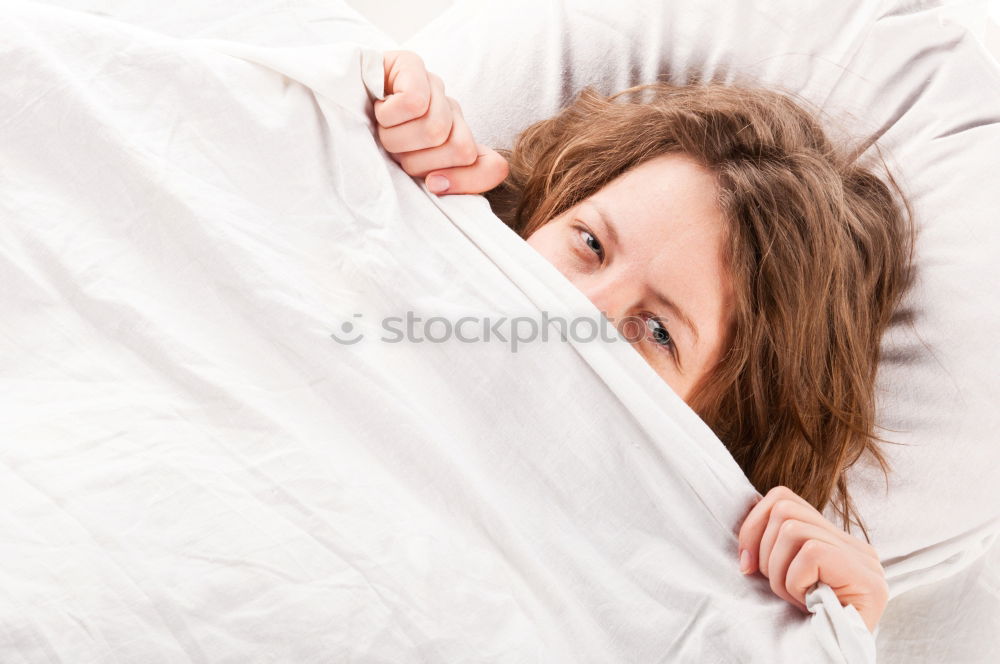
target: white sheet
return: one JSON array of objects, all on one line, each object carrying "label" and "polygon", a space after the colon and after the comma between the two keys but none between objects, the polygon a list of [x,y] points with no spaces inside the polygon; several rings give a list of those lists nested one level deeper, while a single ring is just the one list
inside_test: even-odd
[{"label": "white sheet", "polygon": [[[968,33],[950,20],[958,3],[935,0],[739,0],[618,0],[462,0],[403,45],[418,52],[459,102],[476,138],[495,147],[510,147],[516,134],[531,123],[553,114],[586,84],[606,94],[660,78],[681,83],[689,78],[763,85],[789,91],[820,107],[835,137],[853,142],[876,137],[914,206],[918,228],[915,282],[885,338],[877,388],[879,434],[892,443],[881,446],[892,468],[888,476],[867,456],[851,468],[848,480],[852,496],[886,568],[892,598],[878,638],[879,662],[1000,661],[999,632],[983,627],[1000,622],[1000,595],[994,579],[1000,570],[976,563],[984,552],[1000,547],[995,537],[1000,526],[1000,351],[1000,314],[996,289],[1000,279],[1000,187],[1000,67]],[[977,653],[974,660],[951,653]],[[838,522],[832,505],[826,517]]]},{"label": "white sheet", "polygon": [[[4,662],[348,662],[872,661],[874,643],[855,610],[841,607],[826,585],[810,594],[811,620],[772,594],[765,580],[737,572],[735,531],[756,494],[722,445],[625,342],[523,344],[515,354],[506,343],[380,343],[380,318],[412,311],[428,316],[598,315],[588,300],[494,217],[482,197],[433,198],[385,157],[373,138],[369,94],[379,96],[382,76],[378,50],[348,43],[271,49],[215,40],[181,40],[86,14],[19,3],[5,6],[0,24],[0,215],[0,404],[0,597],[0,651]],[[352,346],[333,342],[347,321],[366,337]]]}]

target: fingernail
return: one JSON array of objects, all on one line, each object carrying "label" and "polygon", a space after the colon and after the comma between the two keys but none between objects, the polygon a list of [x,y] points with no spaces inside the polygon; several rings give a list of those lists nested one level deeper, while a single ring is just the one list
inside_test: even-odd
[{"label": "fingernail", "polygon": [[740,569],[741,573],[746,574],[750,573],[751,565],[750,553],[746,550],[742,550],[740,554]]},{"label": "fingernail", "polygon": [[441,175],[432,175],[427,178],[426,184],[429,190],[434,193],[443,193],[449,188],[450,184],[448,179]]}]

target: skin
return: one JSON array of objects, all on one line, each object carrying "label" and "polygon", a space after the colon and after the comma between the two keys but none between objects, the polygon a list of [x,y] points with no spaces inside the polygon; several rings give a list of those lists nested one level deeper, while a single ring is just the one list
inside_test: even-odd
[{"label": "skin", "polygon": [[680,397],[687,399],[696,382],[719,360],[727,330],[732,326],[731,288],[722,253],[726,222],[716,202],[716,185],[712,173],[683,154],[669,154],[640,164],[580,203],[546,223],[528,238],[528,243],[552,263],[621,330],[626,317],[639,317],[647,322],[646,334],[629,334],[635,348]]},{"label": "skin", "polygon": [[[632,345],[682,398],[686,398],[695,382],[716,361],[722,348],[732,296],[721,255],[723,222],[711,173],[684,155],[664,155],[633,168],[584,201],[547,222],[527,242],[549,260],[613,322],[622,323],[629,315],[643,318],[649,332]],[[874,630],[888,602],[888,588],[876,550],[840,529],[789,488],[778,486],[752,504],[739,530],[737,557],[741,572],[766,579],[775,594],[805,612],[805,593],[819,580],[829,585],[843,605],[853,605],[869,629]],[[490,190],[506,178],[509,166],[498,152],[476,143],[456,101],[444,95],[442,79],[426,71],[420,56],[408,51],[385,51],[385,99],[373,103],[379,140],[393,159],[411,176],[423,178],[429,190],[439,194],[477,194]],[[697,337],[680,322],[678,314],[655,298],[657,293],[673,300],[697,328]],[[445,177],[448,187],[438,190],[433,176]],[[618,240],[611,239],[609,223],[614,225]],[[663,341],[673,341],[676,358]],[[603,208],[609,221],[602,218],[594,204]]]},{"label": "skin", "polygon": [[425,68],[422,59],[415,53],[407,51],[385,51],[384,56],[384,99],[373,103],[379,141],[395,161],[411,176],[423,178],[429,190],[439,195],[448,194],[479,193],[490,190],[506,178],[509,170],[506,160],[494,150],[484,145],[476,143],[457,102],[446,95],[443,81]]}]

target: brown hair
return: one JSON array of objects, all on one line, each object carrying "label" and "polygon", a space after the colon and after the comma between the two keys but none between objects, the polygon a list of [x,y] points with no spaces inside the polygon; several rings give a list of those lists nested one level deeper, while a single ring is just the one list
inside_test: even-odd
[{"label": "brown hair", "polygon": [[628,89],[606,98],[588,87],[556,116],[534,124],[519,135],[512,151],[500,150],[510,163],[508,179],[486,194],[495,213],[524,238],[630,169],[663,153],[686,153],[716,175],[720,206],[727,219],[726,261],[733,281],[735,323],[718,364],[698,383],[688,403],[715,432],[761,494],[778,485],[788,486],[820,511],[833,499],[848,531],[855,511],[847,490],[845,471],[867,450],[887,474],[889,469],[875,437],[875,381],[881,337],[910,280],[914,237],[911,207],[879,154],[876,163],[884,169],[885,181],[858,163],[859,152],[836,148],[823,131],[817,115],[784,94],[769,90],[713,84],[671,85],[662,82]]}]

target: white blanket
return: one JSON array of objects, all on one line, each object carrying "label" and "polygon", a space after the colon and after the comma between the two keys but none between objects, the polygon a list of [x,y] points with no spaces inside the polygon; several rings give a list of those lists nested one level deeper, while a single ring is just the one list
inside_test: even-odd
[{"label": "white blanket", "polygon": [[[589,301],[496,218],[480,196],[435,198],[389,160],[374,138],[370,98],[382,96],[381,52],[360,43],[270,49],[217,40],[177,39],[84,13],[20,3],[5,5],[0,22],[0,282],[0,661],[9,662],[455,662],[872,661],[873,641],[853,607],[843,608],[825,584],[812,591],[808,617],[772,594],[765,579],[738,573],[735,533],[756,493],[718,440],[623,340],[579,341],[587,332],[513,344],[511,318],[601,319]],[[463,336],[491,341],[390,342],[405,315],[470,320]],[[442,334],[440,322],[414,329],[425,337]]]},{"label": "white blanket", "polygon": [[[884,337],[876,391],[878,432],[890,470],[887,477],[870,456],[863,456],[848,472],[849,491],[886,569],[891,599],[879,626],[878,660],[887,663],[1000,662],[1000,444],[1000,351],[1000,311],[995,288],[1000,281],[997,173],[1000,163],[1000,67],[969,34],[950,23],[948,15],[984,4],[928,0],[843,0],[836,2],[787,0],[509,0],[462,0],[402,46],[420,53],[429,69],[443,78],[478,140],[496,147],[511,147],[518,131],[555,112],[586,84],[605,94],[658,79],[682,82],[689,78],[755,84],[785,90],[817,106],[830,134],[848,143],[875,138],[914,207],[918,231],[914,281]],[[826,517],[840,522],[831,505]]]}]

